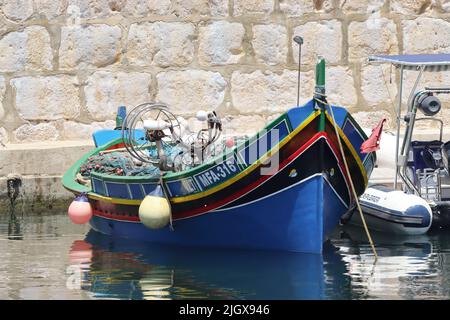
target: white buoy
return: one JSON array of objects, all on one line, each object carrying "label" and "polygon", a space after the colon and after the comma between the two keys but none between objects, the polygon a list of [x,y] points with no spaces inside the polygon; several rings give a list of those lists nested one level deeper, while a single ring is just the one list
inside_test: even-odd
[{"label": "white buoy", "polygon": [[139,217],[142,223],[147,227],[151,229],[159,229],[164,227],[170,222],[171,216],[171,210],[169,202],[166,198],[163,193],[160,185],[158,185],[155,190],[145,197],[141,203],[139,209]]}]

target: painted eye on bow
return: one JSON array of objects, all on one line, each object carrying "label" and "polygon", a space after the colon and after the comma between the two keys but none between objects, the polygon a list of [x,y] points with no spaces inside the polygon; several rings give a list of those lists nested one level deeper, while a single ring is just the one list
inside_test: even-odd
[{"label": "painted eye on bow", "polygon": [[298,174],[297,175],[297,171],[296,169],[292,169],[289,174],[289,177],[293,178],[297,176]]}]

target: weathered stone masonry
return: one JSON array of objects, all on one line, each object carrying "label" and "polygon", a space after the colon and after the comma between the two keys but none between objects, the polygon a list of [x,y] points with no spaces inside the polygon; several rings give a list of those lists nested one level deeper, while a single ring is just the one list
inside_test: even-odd
[{"label": "weathered stone masonry", "polygon": [[[348,107],[364,125],[371,126],[383,115],[392,116],[392,106],[397,94],[398,73],[388,67],[373,66],[366,63],[367,56],[374,53],[391,54],[403,53],[448,52],[450,47],[450,0],[175,0],[0,0],[0,139],[3,143],[45,140],[72,140],[88,138],[93,130],[112,126],[117,105],[131,106],[151,100],[163,101],[189,121],[198,109],[216,109],[224,117],[226,128],[244,133],[260,128],[265,122],[295,104],[296,92],[298,48],[292,41],[293,35],[303,35],[305,42],[302,51],[302,102],[310,97],[313,89],[313,71],[316,53],[327,58],[327,89],[330,102]],[[425,78],[437,84],[450,84],[450,72],[439,75],[427,74]],[[407,88],[413,84],[408,79]]]}]

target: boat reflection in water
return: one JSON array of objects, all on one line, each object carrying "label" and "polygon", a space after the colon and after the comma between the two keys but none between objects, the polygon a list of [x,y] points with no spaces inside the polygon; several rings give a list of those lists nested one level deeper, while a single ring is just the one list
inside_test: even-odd
[{"label": "boat reflection in water", "polygon": [[[73,243],[70,253],[71,263],[82,266],[82,288],[91,292],[94,298],[147,299],[266,299],[327,299],[325,291],[325,276],[335,279],[338,284],[345,266],[335,247],[328,243],[325,246],[323,255],[313,254],[259,251],[225,250],[173,247],[143,243],[123,239],[117,240],[90,230],[85,240],[78,240]],[[324,268],[330,267],[331,271],[324,272]],[[341,275],[332,275],[333,270]]]},{"label": "boat reflection in water", "polygon": [[69,256],[72,264],[80,266],[82,275],[81,288],[89,292],[92,298],[111,299],[435,299],[450,298],[450,235],[442,234],[407,237],[396,237],[378,233],[372,233],[379,257],[376,265],[364,231],[359,228],[347,227],[336,231],[331,241],[325,242],[323,255],[313,254],[259,251],[226,250],[174,247],[137,242],[123,239],[115,239],[90,230],[85,240],[78,240],[73,243]]},{"label": "boat reflection in water", "polygon": [[408,236],[398,236],[376,232],[372,232],[372,237],[377,247],[378,259],[375,264],[372,252],[363,229],[350,226],[340,231],[338,236],[334,236],[333,244],[339,246],[348,269],[348,274],[351,278],[353,292],[366,299],[421,299],[448,298],[450,293],[443,282],[448,281],[450,274],[449,264],[442,261],[449,257],[445,252],[449,250],[442,248],[442,244],[446,244],[450,240],[444,233]]}]

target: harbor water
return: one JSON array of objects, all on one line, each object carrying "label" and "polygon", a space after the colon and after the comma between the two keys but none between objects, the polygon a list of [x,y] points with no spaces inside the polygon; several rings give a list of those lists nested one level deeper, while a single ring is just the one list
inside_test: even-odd
[{"label": "harbor water", "polygon": [[65,214],[31,215],[25,213],[0,215],[0,299],[450,299],[450,231],[442,231],[427,235],[410,237],[395,237],[373,233],[379,256],[376,264],[363,229],[347,227],[337,229],[331,240],[325,243],[323,255],[278,252],[183,248],[147,244],[121,239],[114,239],[90,230],[88,226],[73,225]]}]

